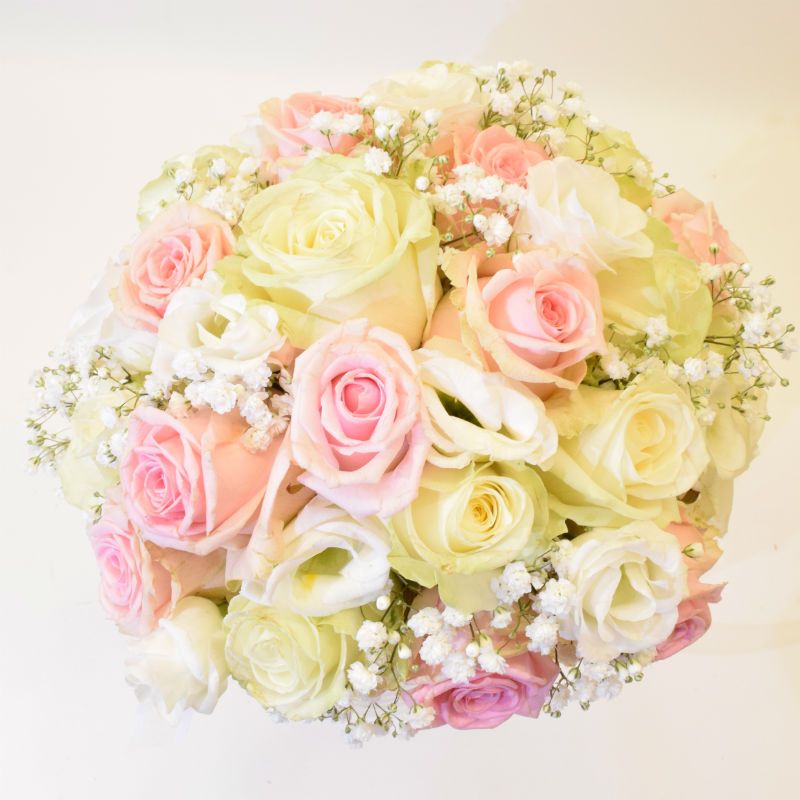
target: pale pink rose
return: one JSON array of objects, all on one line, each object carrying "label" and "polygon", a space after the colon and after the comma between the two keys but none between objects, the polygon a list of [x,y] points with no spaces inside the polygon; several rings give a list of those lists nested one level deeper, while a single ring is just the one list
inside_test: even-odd
[{"label": "pale pink rose", "polygon": [[[668,225],[678,245],[678,250],[681,255],[701,263],[705,262],[723,264],[733,262],[739,264],[746,261],[746,257],[738,247],[731,242],[728,232],[719,222],[714,206],[703,202],[685,190],[681,189],[662,198],[656,198],[653,202],[653,215]],[[720,250],[715,256],[710,249],[714,243]]]},{"label": "pale pink rose", "polygon": [[410,692],[416,704],[435,710],[435,717],[430,727],[445,725],[464,730],[496,727],[514,715],[537,717],[548,696],[552,684],[558,674],[558,669],[553,660],[534,653],[524,652],[507,659],[507,671],[503,674],[480,671],[466,684],[457,684],[450,680],[423,682]]},{"label": "pale pink rose", "polygon": [[657,646],[657,660],[668,658],[691,644],[706,633],[711,624],[712,619],[709,604],[719,602],[725,584],[708,584],[700,581],[700,577],[714,565],[721,555],[721,551],[716,541],[714,529],[701,529],[695,526],[684,516],[683,522],[669,525],[667,530],[677,537],[682,549],[692,546],[703,550],[693,557],[684,553],[684,559],[687,569],[688,595],[678,606],[678,619],[673,631],[665,642]]},{"label": "pale pink rose", "polygon": [[285,169],[298,159],[303,161],[309,148],[346,155],[361,141],[361,136],[344,133],[333,133],[329,136],[311,127],[310,123],[313,117],[320,112],[327,112],[340,119],[347,114],[361,114],[356,99],[313,93],[296,93],[286,99],[274,98],[264,102],[260,108],[264,157],[283,180],[292,169]]},{"label": "pale pink rose", "polygon": [[529,168],[548,158],[543,146],[534,141],[521,139],[501,126],[494,125],[482,130],[460,125],[452,134],[452,164],[456,166],[468,163],[472,163],[482,168],[487,174],[496,176],[508,183],[525,185]]},{"label": "pale pink rose", "polygon": [[145,330],[156,331],[172,297],[179,288],[189,285],[195,278],[201,278],[217,261],[233,252],[235,240],[229,225],[217,215],[197,205],[181,202],[168,207],[158,215],[140,235],[133,246],[128,262],[123,268],[116,292],[116,304],[120,313],[128,323]]},{"label": "pale pink rose", "polygon": [[[584,262],[577,256],[555,256],[542,251],[531,251],[512,257],[506,253],[483,261],[476,252],[471,256],[461,276],[464,285],[443,298],[434,314],[430,334],[461,339],[467,347],[481,352],[490,368],[529,385],[541,396],[546,396],[556,387],[574,389],[584,377],[586,369],[585,360],[591,353],[602,353],[606,350],[599,290],[596,280]],[[459,287],[459,277],[453,283]]]},{"label": "pale pink rose", "polygon": [[120,477],[126,509],[145,539],[162,546],[205,555],[223,546],[235,548],[244,546],[251,531],[280,445],[280,439],[274,440],[267,450],[254,453],[244,447],[240,438],[248,427],[236,411],[222,415],[206,409],[193,412],[184,419],[177,419],[166,412],[152,407],[140,407],[130,417],[127,447],[120,466]]},{"label": "pale pink rose", "polygon": [[123,508],[115,502],[107,500],[100,520],[89,529],[89,538],[100,570],[100,596],[103,607],[124,633],[140,637],[154,629],[159,619],[169,614],[181,597],[191,593],[215,577],[222,579],[224,558],[214,554],[204,557],[160,548],[144,541],[129,520]]},{"label": "pale pink rose", "polygon": [[388,516],[398,512],[416,498],[421,473],[430,445],[421,421],[422,407],[416,367],[410,348],[402,337],[381,327],[370,327],[366,319],[347,322],[316,342],[297,359],[293,379],[294,406],[289,432],[294,462],[304,470],[299,482],[343,508],[356,517],[374,515]]}]

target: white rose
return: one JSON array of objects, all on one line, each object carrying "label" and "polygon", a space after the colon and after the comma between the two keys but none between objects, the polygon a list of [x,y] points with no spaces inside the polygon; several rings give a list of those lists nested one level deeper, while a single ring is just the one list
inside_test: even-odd
[{"label": "white rose", "polygon": [[562,635],[577,642],[577,655],[591,661],[608,661],[623,653],[634,653],[657,645],[669,636],[677,621],[679,604],[687,592],[686,569],[678,539],[649,521],[636,521],[618,529],[595,529],[573,539],[569,557],[557,563],[560,577],[571,582],[576,590],[569,609],[560,618]]},{"label": "white rose", "polygon": [[243,583],[242,594],[264,605],[277,606],[307,616],[323,616],[363,605],[376,599],[385,589],[389,576],[388,554],[390,549],[389,532],[376,517],[357,521],[340,508],[318,497],[312,500],[282,532],[283,551],[278,562],[264,581],[248,580]]},{"label": "white rose", "polygon": [[87,299],[77,310],[71,320],[67,336],[67,346],[72,343],[87,347],[103,346],[112,349],[115,360],[131,371],[143,373],[149,371],[157,338],[153,332],[132,327],[123,321],[115,309],[109,293],[117,286],[122,267],[117,263],[109,264]]},{"label": "white rose", "polygon": [[144,638],[135,640],[129,645],[127,681],[133,686],[138,700],[151,704],[171,722],[175,723],[187,708],[207,715],[212,712],[227,686],[228,671],[224,654],[225,637],[222,625],[222,616],[216,604],[204,598],[192,596],[179,601],[170,617],[160,620],[157,629]]},{"label": "white rose", "polygon": [[477,108],[480,94],[476,78],[470,71],[449,68],[447,64],[437,62],[423,66],[418,70],[395,74],[371,85],[365,94],[371,98],[375,106],[396,110],[407,116],[413,110],[424,112],[430,109],[440,110],[446,118],[450,116],[448,112],[473,106]]},{"label": "white rose", "polygon": [[558,442],[555,426],[548,420],[543,402],[525,386],[497,372],[486,372],[474,363],[460,345],[449,340],[434,339],[415,354],[419,366],[423,400],[427,409],[426,430],[433,444],[428,460],[437,466],[459,468],[467,466],[472,460],[511,461],[524,461],[532,465],[544,465],[555,453]]},{"label": "white rose", "polygon": [[567,251],[581,254],[588,258],[597,269],[602,269],[614,261],[624,257],[645,258],[653,254],[653,244],[644,232],[648,217],[640,208],[620,196],[619,187],[613,178],[603,170],[565,157],[546,160],[530,168],[527,179],[528,190],[521,196],[520,209],[514,228],[516,244],[522,251],[553,244]]},{"label": "white rose", "polygon": [[227,377],[241,376],[270,359],[279,358],[286,339],[281,332],[278,314],[269,303],[250,299],[239,293],[224,294],[222,277],[212,272],[196,285],[178,290],[173,297],[159,326],[158,341],[153,359],[152,372],[160,379],[169,380],[173,374],[173,362],[176,355],[188,353],[219,375]]},{"label": "white rose", "polygon": [[709,462],[703,432],[686,391],[659,371],[647,374],[623,391],[579,389],[577,396],[588,395],[591,402],[581,410],[581,403],[570,404],[583,415],[584,429],[562,439],[551,469],[543,475],[554,509],[560,514],[582,525],[595,526],[618,525],[633,519],[655,519],[664,524],[677,516],[675,499],[692,488]]}]

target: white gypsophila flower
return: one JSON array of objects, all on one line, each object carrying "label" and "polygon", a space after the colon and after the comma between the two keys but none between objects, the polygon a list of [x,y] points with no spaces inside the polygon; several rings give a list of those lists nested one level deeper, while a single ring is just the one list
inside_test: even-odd
[{"label": "white gypsophila flower", "polygon": [[359,132],[363,124],[363,116],[360,114],[345,114],[333,121],[332,131],[337,134],[353,135]]},{"label": "white gypsophila flower", "polygon": [[491,98],[491,110],[503,116],[508,116],[512,114],[516,103],[512,95],[506,92],[494,92]]},{"label": "white gypsophila flower", "polygon": [[507,218],[502,214],[495,212],[488,217],[486,228],[482,231],[483,237],[487,244],[491,247],[500,246],[506,243],[514,230]]},{"label": "white gypsophila flower", "polygon": [[491,626],[496,629],[501,630],[508,628],[511,624],[513,620],[513,616],[510,610],[503,608],[498,608],[494,613],[491,622]]},{"label": "white gypsophila flower", "polygon": [[746,317],[743,325],[742,340],[751,345],[758,345],[766,335],[768,331],[769,320],[763,313],[754,313]]},{"label": "white gypsophila flower", "polygon": [[580,669],[582,676],[596,683],[603,681],[616,675],[616,670],[614,666],[608,662],[585,660],[581,662]]},{"label": "white gypsophila flower", "polygon": [[404,643],[398,647],[397,652],[397,657],[402,660],[406,660],[410,658],[412,654],[412,651],[410,647]]},{"label": "white gypsophila flower", "polygon": [[539,614],[525,629],[526,637],[529,639],[528,646],[529,651],[540,653],[542,655],[549,655],[553,650],[558,641],[558,636],[559,626],[556,618],[548,614]]},{"label": "white gypsophila flower", "polygon": [[661,315],[648,318],[644,330],[647,337],[645,346],[649,349],[654,349],[665,343],[669,338],[669,330],[667,321],[665,316]]},{"label": "white gypsophila flower", "polygon": [[532,586],[531,579],[526,566],[523,562],[512,562],[504,567],[501,576],[492,578],[491,588],[501,603],[506,604],[512,604],[531,591]]},{"label": "white gypsophila flower", "polygon": [[426,125],[430,127],[436,126],[442,118],[442,111],[435,108],[430,108],[422,113],[422,118]]},{"label": "white gypsophila flower", "polygon": [[325,110],[321,110],[312,116],[308,124],[310,129],[324,133],[331,132],[334,121],[334,116],[332,112]]},{"label": "white gypsophila flower", "polygon": [[174,356],[171,363],[171,368],[174,375],[179,378],[193,381],[202,380],[208,371],[208,367],[199,354],[191,350],[180,350]]},{"label": "white gypsophila flower", "polygon": [[359,628],[356,634],[356,641],[360,650],[364,652],[381,649],[388,642],[388,632],[385,626],[382,622],[376,621],[365,620]]},{"label": "white gypsophila flower", "polygon": [[433,707],[427,706],[415,705],[407,715],[406,720],[407,724],[415,730],[420,730],[428,727],[433,723],[436,713]]},{"label": "white gypsophila flower", "polygon": [[196,175],[193,169],[189,168],[182,168],[175,169],[174,178],[176,185],[181,186],[189,185],[195,181]]},{"label": "white gypsophila flower", "polygon": [[635,181],[640,182],[648,180],[650,176],[650,170],[646,162],[642,159],[635,159],[630,168]]},{"label": "white gypsophila flower", "polygon": [[711,283],[720,278],[724,274],[725,270],[722,265],[704,262],[700,264],[699,271],[701,279],[705,282]]},{"label": "white gypsophila flower", "polygon": [[421,660],[430,665],[437,665],[443,663],[452,650],[452,630],[445,628],[426,637],[422,645],[419,653]]},{"label": "white gypsophila flower", "polygon": [[481,233],[485,231],[488,227],[488,219],[483,213],[478,213],[472,216],[472,221],[473,225],[476,230]]},{"label": "white gypsophila flower", "polygon": [[618,696],[623,687],[623,682],[619,677],[615,676],[598,683],[595,689],[595,698],[610,700]]},{"label": "white gypsophila flower", "polygon": [[576,590],[575,585],[565,578],[549,579],[537,597],[537,604],[543,613],[551,614],[558,617],[568,613],[574,601]]},{"label": "white gypsophila flower", "polygon": [[424,176],[418,176],[415,181],[415,188],[419,191],[424,192],[428,189],[430,185],[430,181],[428,177]]},{"label": "white gypsophila flower", "polygon": [[388,140],[391,134],[389,128],[385,125],[380,125],[375,126],[374,131],[374,136],[379,140],[383,142]]},{"label": "white gypsophila flower", "polygon": [[703,380],[707,374],[707,365],[704,360],[696,357],[689,357],[683,363],[683,370],[689,382],[698,382]]},{"label": "white gypsophila flower", "polygon": [[448,625],[454,628],[464,627],[470,623],[472,619],[472,614],[463,612],[457,609],[448,606],[444,610],[442,614],[443,621]]},{"label": "white gypsophila flower", "polygon": [[245,387],[253,391],[257,391],[269,385],[272,379],[272,372],[271,368],[265,361],[247,370],[242,376],[242,381]]},{"label": "white gypsophila flower", "polygon": [[600,358],[600,364],[603,369],[612,380],[622,380],[628,378],[630,374],[630,367],[622,358],[619,349],[612,344],[608,344],[608,353]]},{"label": "white gypsophila flower", "polygon": [[457,684],[467,684],[474,676],[476,672],[476,663],[474,659],[469,657],[463,652],[451,652],[444,660],[442,664],[441,671],[442,675]]},{"label": "white gypsophila flower", "polygon": [[105,428],[112,429],[116,426],[119,420],[118,413],[116,409],[110,406],[105,405],[100,408],[100,420]]},{"label": "white gypsophila flower", "polygon": [[503,674],[507,671],[508,667],[506,660],[495,650],[493,646],[489,643],[481,647],[478,659],[478,663],[482,670],[490,673]]},{"label": "white gypsophila flower", "polygon": [[385,150],[375,147],[370,147],[364,156],[364,163],[365,169],[369,172],[378,175],[386,174],[391,168],[392,164],[392,160],[390,156]]},{"label": "white gypsophila flower", "polygon": [[569,703],[572,698],[572,685],[565,682],[559,686],[549,699],[548,704],[551,712],[561,712]]},{"label": "white gypsophila flower", "polygon": [[718,351],[709,351],[706,356],[706,368],[708,376],[713,379],[720,378],[724,372],[724,358]]},{"label": "white gypsophila flower", "polygon": [[238,400],[237,386],[219,377],[215,377],[211,380],[203,383],[202,395],[204,403],[208,405],[213,411],[219,414],[225,414],[230,412],[236,407]]},{"label": "white gypsophila flower", "polygon": [[109,437],[108,442],[109,451],[115,459],[120,459],[124,453],[126,448],[128,431],[122,429],[116,431]]},{"label": "white gypsophila flower", "polygon": [[606,127],[605,122],[600,119],[596,116],[591,114],[585,119],[585,124],[588,130],[595,133],[599,133],[603,131]]},{"label": "white gypsophila flower", "polygon": [[241,161],[238,168],[239,175],[248,177],[253,175],[259,170],[259,160],[251,156],[248,156]]},{"label": "white gypsophila flower", "polygon": [[549,143],[555,147],[558,147],[566,142],[567,136],[565,131],[559,127],[553,127],[546,129],[546,134]]},{"label": "white gypsophila flower", "polygon": [[504,184],[499,197],[500,201],[504,208],[509,209],[515,209],[519,204],[524,191],[523,187],[517,184],[510,183]]},{"label": "white gypsophila flower", "polygon": [[558,110],[549,103],[545,101],[540,103],[535,106],[535,114],[537,118],[548,124],[555,122],[558,118],[559,114]]},{"label": "white gypsophila flower", "polygon": [[347,676],[350,684],[355,692],[362,695],[368,695],[377,688],[379,680],[378,676],[367,668],[361,661],[355,661],[349,667],[347,671]]},{"label": "white gypsophila flower", "polygon": [[388,107],[379,106],[374,110],[373,115],[375,122],[381,125],[385,125],[389,130],[391,135],[395,136],[403,125],[404,119],[401,113],[395,109],[387,108]]},{"label": "white gypsophila flower", "polygon": [[262,452],[268,448],[272,441],[272,436],[269,430],[262,428],[255,428],[251,427],[243,434],[240,440],[242,444],[248,452],[255,453]]},{"label": "white gypsophila flower", "polygon": [[741,358],[737,360],[736,364],[738,372],[747,380],[752,380],[760,377],[763,372],[763,367],[758,361],[745,358]]},{"label": "white gypsophila flower", "polygon": [[243,395],[239,402],[239,410],[242,416],[249,425],[253,427],[265,427],[272,418],[272,413],[265,401],[267,394],[262,392],[254,392],[254,393]]},{"label": "white gypsophila flower", "polygon": [[715,421],[717,414],[716,410],[709,406],[707,406],[698,411],[697,417],[700,424],[706,427],[710,427]]},{"label": "white gypsophila flower", "polygon": [[224,158],[217,158],[211,161],[209,168],[209,174],[218,179],[222,179],[228,174],[230,167]]},{"label": "white gypsophila flower", "polygon": [[416,637],[419,638],[442,631],[443,621],[441,612],[436,607],[425,607],[415,613],[408,619],[407,624]]},{"label": "white gypsophila flower", "polygon": [[[505,184],[499,177],[493,175],[489,175],[480,179],[474,187],[470,194],[478,200],[492,201],[498,199],[502,194]],[[499,215],[504,219],[503,215]]]},{"label": "white gypsophila flower", "polygon": [[565,99],[561,104],[562,107],[566,114],[571,116],[580,114],[584,109],[584,102],[578,97],[573,96]]},{"label": "white gypsophila flower", "polygon": [[159,399],[166,398],[169,394],[172,382],[155,376],[151,374],[145,377],[144,382],[144,390],[146,395],[154,399]]}]

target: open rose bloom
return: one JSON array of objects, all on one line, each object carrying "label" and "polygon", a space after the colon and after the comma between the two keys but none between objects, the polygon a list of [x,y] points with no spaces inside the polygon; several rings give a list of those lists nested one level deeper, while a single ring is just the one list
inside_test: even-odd
[{"label": "open rose bloom", "polygon": [[731,515],[732,482],[756,455],[774,370],[766,356],[791,351],[787,326],[711,204],[683,190],[665,191],[628,133],[604,125],[572,83],[561,90],[523,61],[484,68],[430,61],[419,69],[377,80],[358,98],[301,91],[264,101],[234,145],[213,145],[171,159],[140,193],[138,232],[76,315],[69,341],[35,380],[37,406],[29,421],[33,464],[55,467],[66,499],[87,512],[102,608],[130,642],[127,679],[138,696],[174,722],[185,712],[211,713],[231,678],[261,706],[287,720],[333,719],[358,743],[379,732],[407,736],[428,728],[491,729],[516,716],[535,718],[608,699],[708,633],[725,583],[720,543]]}]

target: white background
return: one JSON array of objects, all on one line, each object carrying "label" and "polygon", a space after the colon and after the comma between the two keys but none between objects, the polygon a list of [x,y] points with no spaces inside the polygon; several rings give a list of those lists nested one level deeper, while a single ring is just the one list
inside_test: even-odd
[{"label": "white background", "polygon": [[[714,579],[730,581],[710,633],[690,651],[651,670],[643,683],[585,714],[577,708],[560,720],[514,720],[495,732],[434,731],[409,743],[378,742],[359,752],[346,748],[335,729],[315,725],[275,726],[234,684],[214,714],[175,731],[141,718],[123,680],[122,641],[96,603],[97,578],[79,514],[63,507],[47,477],[26,478],[20,421],[27,401],[26,377],[54,344],[107,258],[133,235],[136,192],[168,156],[228,137],[261,99],[298,90],[356,93],[379,76],[433,57],[480,62],[526,58],[583,84],[596,114],[633,132],[641,148],[678,183],[716,201],[721,217],[759,272],[778,276],[780,302],[800,323],[800,88],[797,0],[713,0],[541,2],[537,0],[352,2],[202,0],[170,2],[0,0],[0,332],[2,392],[0,611],[0,797],[33,798],[353,798],[523,797],[766,798],[797,796],[796,758],[800,718],[800,547],[797,536],[800,412],[797,387],[775,392],[761,456],[738,483],[734,517]],[[800,363],[788,364],[790,377],[800,378]]]}]

